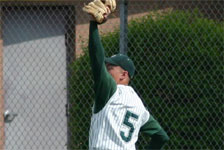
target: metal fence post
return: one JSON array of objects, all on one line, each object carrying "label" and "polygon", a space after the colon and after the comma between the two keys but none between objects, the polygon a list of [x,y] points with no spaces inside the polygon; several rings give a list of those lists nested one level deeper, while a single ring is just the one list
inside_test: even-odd
[{"label": "metal fence post", "polygon": [[127,45],[128,41],[127,43],[128,39],[127,41],[128,37],[127,39],[128,26],[127,22],[128,12],[128,0],[121,0],[120,3],[120,53],[125,54],[127,54],[127,49],[128,45],[127,47],[128,43]]},{"label": "metal fence post", "polygon": [[66,108],[67,126],[67,149],[69,150],[71,149],[70,144],[71,146],[71,129],[69,124],[72,116],[70,116],[69,111],[71,103],[71,91],[68,89],[71,89],[71,85],[72,86],[70,81],[71,79],[72,70],[71,70],[70,66],[75,60],[75,54],[76,48],[75,44],[77,43],[73,42],[76,38],[76,27],[75,29],[76,23],[76,7],[74,6],[70,6],[69,9],[70,14],[71,15],[67,16],[67,20],[66,29],[67,29],[66,34],[66,45],[67,49],[66,51],[66,55],[67,77],[67,101]]},{"label": "metal fence post", "polygon": [[0,110],[1,114],[0,119],[0,149],[4,149],[5,136],[4,131],[5,130],[4,127],[5,127],[4,122],[4,118],[2,114],[4,113],[4,100],[3,93],[4,95],[3,86],[3,48],[2,31],[2,5],[0,8]]}]

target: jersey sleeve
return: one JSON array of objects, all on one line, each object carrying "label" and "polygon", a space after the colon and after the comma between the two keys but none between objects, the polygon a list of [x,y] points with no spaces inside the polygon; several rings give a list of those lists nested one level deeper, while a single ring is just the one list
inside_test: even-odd
[{"label": "jersey sleeve", "polygon": [[140,132],[142,132],[149,135],[151,138],[151,140],[147,149],[161,149],[165,143],[169,140],[169,138],[167,134],[157,121],[156,121],[152,115],[150,115],[150,117],[148,121],[141,127]]},{"label": "jersey sleeve", "polygon": [[97,23],[93,21],[90,21],[90,25],[89,42],[89,52],[91,65],[93,76],[94,82],[95,102],[94,109],[94,113],[96,113],[100,111],[106,104],[107,102],[110,98],[115,92],[117,87],[116,88],[116,83],[112,77],[108,72],[106,68],[105,61],[105,57],[103,45],[102,45],[98,30]]}]

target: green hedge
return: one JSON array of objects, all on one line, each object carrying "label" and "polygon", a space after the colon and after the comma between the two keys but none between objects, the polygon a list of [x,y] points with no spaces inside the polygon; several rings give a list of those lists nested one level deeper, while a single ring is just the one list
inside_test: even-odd
[{"label": "green hedge", "polygon": [[[196,11],[192,13],[180,11],[176,11],[164,16],[158,15],[155,20],[149,15],[139,19],[130,22],[128,28],[128,48],[128,54],[133,60],[136,65],[137,71],[136,75],[131,83],[145,103],[151,113],[161,124],[168,133],[170,140],[164,149],[223,149],[223,102],[223,71],[224,31],[223,22],[218,22],[204,18]],[[72,66],[73,73],[70,79],[71,83],[70,91],[71,95],[70,99],[72,106],[70,110],[70,123],[71,139],[70,146],[74,149],[88,149],[88,134],[91,112],[91,104],[93,103],[94,95],[92,88],[93,84],[89,62],[89,58],[86,48],[84,56],[76,60]],[[119,30],[102,36],[102,41],[106,51],[106,55],[110,56],[115,53],[118,53],[119,41]],[[150,139],[142,134],[137,144],[139,149],[143,149]]]}]

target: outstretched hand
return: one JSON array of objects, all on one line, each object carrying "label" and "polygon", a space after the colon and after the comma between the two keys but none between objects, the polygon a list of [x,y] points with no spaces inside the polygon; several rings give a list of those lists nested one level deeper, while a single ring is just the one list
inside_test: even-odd
[{"label": "outstretched hand", "polygon": [[108,16],[112,13],[110,12],[114,12],[116,8],[116,1],[114,0],[94,0],[94,1],[89,3],[89,4],[84,6],[83,9],[84,12],[86,12],[91,15],[93,20],[95,20],[97,23],[101,24],[107,21]]}]

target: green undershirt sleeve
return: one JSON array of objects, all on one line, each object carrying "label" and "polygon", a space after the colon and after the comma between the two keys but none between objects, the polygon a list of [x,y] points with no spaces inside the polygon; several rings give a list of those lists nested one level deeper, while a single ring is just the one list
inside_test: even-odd
[{"label": "green undershirt sleeve", "polygon": [[108,72],[106,68],[105,61],[105,57],[103,45],[102,45],[98,30],[97,23],[93,21],[90,21],[89,38],[89,51],[91,66],[93,75],[94,83],[95,100],[94,109],[94,113],[96,113],[100,111],[106,104],[110,98],[115,92],[117,87],[116,84],[115,80],[112,77]]},{"label": "green undershirt sleeve", "polygon": [[140,132],[142,132],[149,135],[151,138],[151,140],[147,148],[147,149],[151,150],[156,149],[162,149],[162,148],[164,145],[169,139],[168,135],[167,134],[157,121],[155,120],[153,116],[150,116],[150,117],[147,123],[146,123],[141,127]]}]

